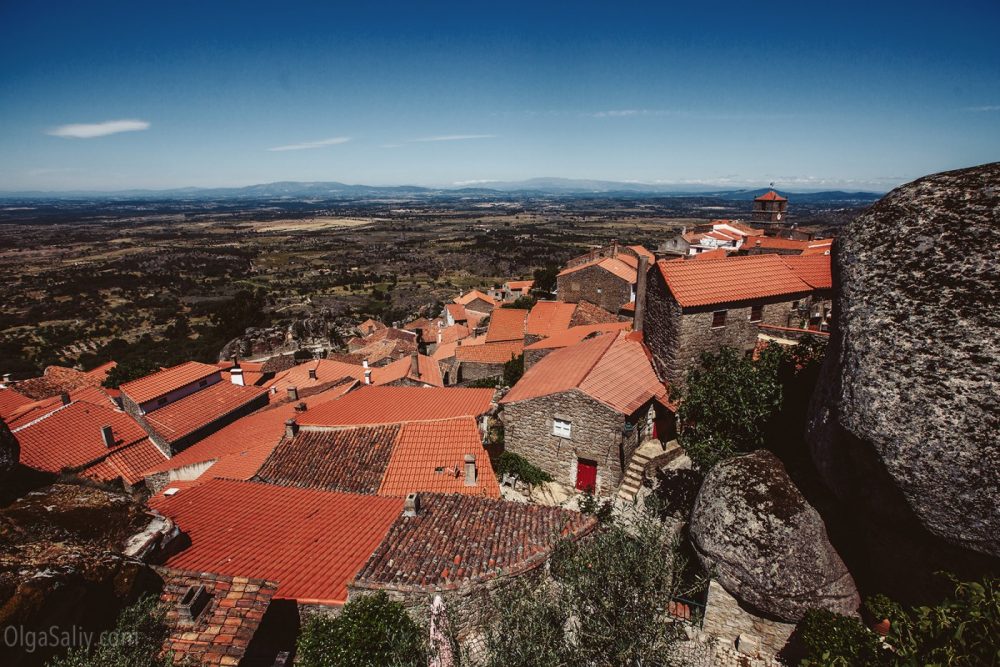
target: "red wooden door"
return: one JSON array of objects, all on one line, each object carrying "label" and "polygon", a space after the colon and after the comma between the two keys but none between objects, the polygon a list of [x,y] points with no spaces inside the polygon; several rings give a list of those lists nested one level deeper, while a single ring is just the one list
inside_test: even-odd
[{"label": "red wooden door", "polygon": [[597,468],[596,462],[589,461],[582,459],[578,459],[576,483],[576,489],[580,491],[594,491],[596,486]]}]

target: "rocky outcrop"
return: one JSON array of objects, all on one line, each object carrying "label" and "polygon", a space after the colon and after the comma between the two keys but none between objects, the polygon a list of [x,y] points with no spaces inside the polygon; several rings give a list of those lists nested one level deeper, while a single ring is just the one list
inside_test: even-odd
[{"label": "rocky outcrop", "polygon": [[290,324],[265,328],[248,328],[243,335],[227,343],[220,352],[219,361],[231,360],[237,357],[244,359],[254,359],[291,353],[300,350],[307,350],[321,356],[323,352],[338,348],[336,341],[343,333],[343,326],[331,310],[325,308],[318,311],[313,315],[294,320]]},{"label": "rocky outcrop", "polygon": [[5,485],[11,477],[18,465],[20,452],[19,443],[6,424],[0,418],[0,485]]},{"label": "rocky outcrop", "polygon": [[[1000,436],[1000,309],[995,305],[1000,284],[1000,244],[995,242],[1000,223],[1000,162],[926,177],[894,190],[852,223],[838,241],[833,265],[840,292],[834,308],[834,329],[817,392],[813,398],[808,435],[813,459],[825,483],[882,546],[879,558],[906,566],[921,554],[939,555],[949,544],[993,558],[1000,556]],[[925,568],[955,570],[962,557],[950,553]]]},{"label": "rocky outcrop", "polygon": [[[0,511],[0,628],[17,627],[35,637],[54,628],[59,632],[85,632],[101,630],[111,625],[121,608],[136,598],[140,592],[154,592],[159,581],[151,569],[140,560],[123,555],[122,551],[131,535],[142,530],[150,519],[141,506],[125,495],[90,486],[58,484],[29,494]],[[41,664],[52,650],[3,641],[0,645],[0,665]]]},{"label": "rocky outcrop", "polygon": [[797,622],[809,608],[821,608],[843,614],[854,614],[861,602],[853,578],[829,540],[821,517],[795,486],[779,460],[770,452],[761,450],[751,454],[723,461],[709,472],[696,499],[691,517],[690,532],[695,551],[702,563],[728,592],[743,602],[782,621]]}]

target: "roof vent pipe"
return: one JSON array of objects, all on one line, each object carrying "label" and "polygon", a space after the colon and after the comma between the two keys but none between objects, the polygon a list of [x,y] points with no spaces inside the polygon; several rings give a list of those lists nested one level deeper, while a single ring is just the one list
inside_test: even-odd
[{"label": "roof vent pipe", "polygon": [[244,381],[243,370],[237,366],[230,369],[230,377],[232,384],[239,386],[244,386]]},{"label": "roof vent pipe", "polygon": [[296,420],[293,417],[285,421],[285,436],[288,438],[293,438],[298,433],[299,427]]},{"label": "roof vent pipe", "polygon": [[372,385],[372,371],[369,369],[365,369],[364,374],[364,385]]}]

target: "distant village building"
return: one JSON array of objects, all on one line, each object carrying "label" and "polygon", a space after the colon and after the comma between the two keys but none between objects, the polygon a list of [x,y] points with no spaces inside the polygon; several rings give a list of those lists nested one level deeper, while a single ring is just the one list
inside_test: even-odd
[{"label": "distant village building", "polygon": [[752,217],[752,221],[757,222],[775,224],[786,222],[787,218],[788,199],[780,195],[772,189],[766,193],[755,198],[753,204]]},{"label": "distant village building", "polygon": [[[645,343],[651,351],[658,375],[673,386],[682,386],[689,371],[697,366],[703,352],[716,352],[725,346],[752,354],[757,345],[760,332],[766,328],[802,330],[811,326],[822,331],[828,318],[832,285],[829,256],[781,258],[775,254],[701,261],[660,260],[649,273],[645,302],[644,327]],[[812,319],[818,308],[820,318]]]},{"label": "distant village building", "polygon": [[764,231],[746,225],[736,220],[715,220],[709,223],[698,225],[690,229],[684,228],[681,233],[664,241],[657,249],[658,255],[686,257],[699,256],[706,253],[736,252],[764,235]]},{"label": "distant village building", "polygon": [[672,437],[673,421],[665,386],[657,377],[648,354],[638,334],[611,332],[552,352],[532,366],[502,400],[506,449],[522,456],[551,475],[557,482],[581,490],[589,490],[608,496],[616,490],[636,449],[648,438],[668,439]]},{"label": "distant village building", "polygon": [[571,259],[557,277],[557,296],[559,301],[575,303],[585,300],[613,313],[618,313],[623,307],[635,300],[635,289],[640,258],[644,258],[648,264],[654,261],[653,253],[641,246],[621,246],[616,242],[609,246],[593,250],[585,255]]}]

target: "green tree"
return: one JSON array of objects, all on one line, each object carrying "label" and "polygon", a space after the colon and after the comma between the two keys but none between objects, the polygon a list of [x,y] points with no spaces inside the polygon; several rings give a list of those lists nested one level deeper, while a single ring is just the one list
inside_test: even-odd
[{"label": "green tree", "polygon": [[806,654],[802,662],[803,667],[865,667],[889,664],[877,636],[864,627],[858,619],[841,615],[822,609],[812,609],[807,612],[797,628],[797,634]]},{"label": "green tree", "polygon": [[556,289],[557,281],[557,276],[559,272],[559,266],[552,264],[534,271],[533,277],[534,281],[533,289],[542,292],[551,292]]},{"label": "green tree", "polygon": [[314,615],[307,620],[298,639],[296,663],[305,667],[413,667],[426,665],[426,648],[423,633],[401,604],[390,601],[384,591],[349,601],[338,616]]},{"label": "green tree", "polygon": [[96,647],[71,649],[64,657],[52,659],[48,664],[52,667],[165,667],[171,664],[171,655],[161,655],[164,642],[168,635],[168,628],[165,622],[165,611],[154,596],[144,596],[135,603],[122,609],[112,632],[102,634]]},{"label": "green tree", "polygon": [[627,527],[616,522],[584,542],[565,541],[556,546],[551,559],[551,579],[523,580],[500,589],[491,601],[491,623],[485,630],[488,667],[540,665],[563,666],[607,665],[672,665],[674,646],[682,635],[682,629],[666,612],[671,598],[686,593],[684,560],[677,554],[674,536],[662,522],[640,515]]}]

